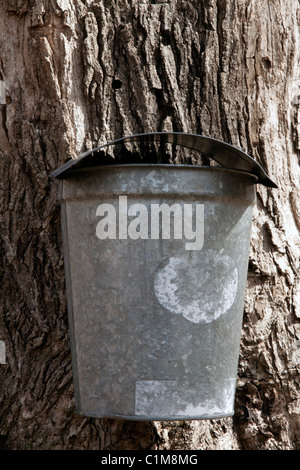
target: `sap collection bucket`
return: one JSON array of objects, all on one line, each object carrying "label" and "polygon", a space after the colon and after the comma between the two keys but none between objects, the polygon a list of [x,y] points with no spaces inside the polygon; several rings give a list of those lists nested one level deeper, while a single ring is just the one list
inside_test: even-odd
[{"label": "sap collection bucket", "polygon": [[[53,176],[59,179],[66,281],[76,406],[78,413],[93,417],[106,417],[136,420],[178,420],[219,418],[233,415],[246,278],[248,265],[252,213],[255,202],[255,184],[260,183],[270,187],[276,187],[263,170],[250,156],[233,146],[205,136],[182,133],[153,133],[128,136],[94,149],[67,163],[54,172]],[[98,164],[95,155],[105,146],[144,140],[168,142],[197,150],[218,162],[222,167],[206,167],[194,165],[154,164]]]}]

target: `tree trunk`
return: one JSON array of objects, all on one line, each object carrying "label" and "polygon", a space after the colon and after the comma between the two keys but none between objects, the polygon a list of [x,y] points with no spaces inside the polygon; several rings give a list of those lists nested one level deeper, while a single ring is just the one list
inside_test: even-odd
[{"label": "tree trunk", "polygon": [[[299,176],[300,89],[299,42],[300,13],[298,0],[278,0],[263,2],[256,0],[159,0],[126,0],[121,2],[104,0],[8,0],[0,5],[0,77],[6,88],[6,104],[1,104],[0,145],[2,190],[1,205],[1,261],[2,275],[0,339],[5,345],[6,364],[0,363],[0,449],[235,449],[300,449],[300,396],[299,373],[300,345],[300,312],[299,235],[300,221]],[[192,132],[220,139],[239,147],[254,157],[278,183],[278,190],[257,186],[257,203],[254,216],[234,417],[207,421],[143,422],[87,418],[75,414],[60,225],[60,209],[57,199],[57,185],[49,177],[50,172],[81,152],[126,135],[154,131]],[[188,157],[171,149],[164,158],[179,162]]]}]

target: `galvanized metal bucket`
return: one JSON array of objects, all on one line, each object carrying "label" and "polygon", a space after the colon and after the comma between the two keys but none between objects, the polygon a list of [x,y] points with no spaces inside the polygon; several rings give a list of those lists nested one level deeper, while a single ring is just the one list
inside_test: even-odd
[{"label": "galvanized metal bucket", "polygon": [[253,159],[234,147],[207,137],[180,133],[153,133],[127,137],[107,144],[138,140],[162,140],[197,149],[220,161],[225,158],[231,168],[152,164],[106,165],[91,167],[84,164],[99,148],[85,154],[77,160],[70,161],[53,174],[61,179],[60,190],[64,252],[76,405],[77,411],[82,415],[137,420],[174,420],[219,418],[233,415],[245,286],[247,273],[252,214],[255,197],[255,183],[259,182],[271,187],[277,187]]}]

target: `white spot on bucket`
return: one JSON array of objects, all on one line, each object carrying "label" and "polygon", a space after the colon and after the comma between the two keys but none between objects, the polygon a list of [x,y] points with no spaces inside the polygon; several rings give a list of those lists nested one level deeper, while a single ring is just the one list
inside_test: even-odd
[{"label": "white spot on bucket", "polygon": [[162,268],[157,271],[154,281],[154,290],[156,297],[160,304],[170,312],[174,314],[181,315],[188,320],[194,323],[209,323],[215,320],[228,311],[234,302],[236,296],[238,284],[238,273],[233,260],[228,256],[223,253],[219,253],[213,250],[197,251],[186,252],[169,258]]},{"label": "white spot on bucket", "polygon": [[199,392],[196,388],[190,388],[189,384],[184,382],[173,380],[145,380],[136,382],[135,398],[135,414],[147,416],[167,416],[196,417],[230,415],[233,411],[236,380],[231,378],[224,381],[221,394],[217,393],[218,397],[213,397],[200,400],[196,405],[195,398]]},{"label": "white spot on bucket", "polygon": [[159,178],[156,171],[152,170],[152,171],[148,173],[145,177],[141,178],[141,186],[146,185],[144,186],[149,186],[149,184],[152,184],[154,189],[155,188],[156,188],[160,186],[160,185],[164,183],[164,178],[162,177]]}]

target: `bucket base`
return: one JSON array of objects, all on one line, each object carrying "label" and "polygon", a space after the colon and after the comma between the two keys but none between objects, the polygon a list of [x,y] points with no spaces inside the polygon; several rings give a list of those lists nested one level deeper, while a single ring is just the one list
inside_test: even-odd
[{"label": "bucket base", "polygon": [[227,413],[222,413],[214,415],[188,416],[185,415],[181,416],[180,415],[176,416],[146,416],[134,415],[130,416],[122,415],[104,414],[102,413],[88,412],[81,410],[76,409],[76,412],[81,415],[94,418],[117,419],[136,421],[184,421],[199,420],[220,419],[230,417],[234,415],[234,411]]}]

